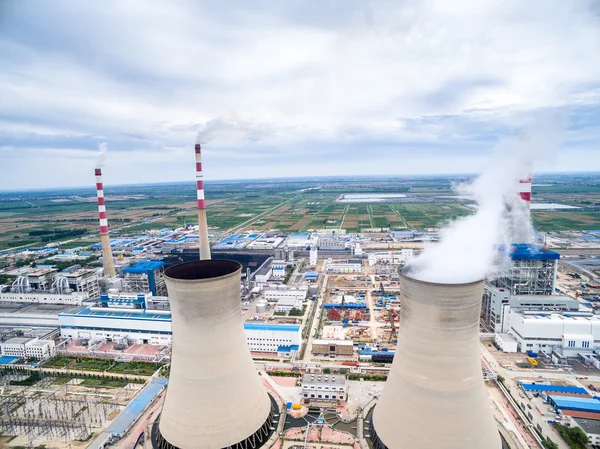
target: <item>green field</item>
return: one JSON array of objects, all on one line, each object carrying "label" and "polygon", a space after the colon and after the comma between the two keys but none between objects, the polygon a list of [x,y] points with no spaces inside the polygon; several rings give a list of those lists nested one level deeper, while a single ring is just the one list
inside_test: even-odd
[{"label": "green field", "polygon": [[[208,222],[213,233],[230,229],[293,232],[323,229],[344,229],[348,232],[360,232],[366,230],[434,230],[445,226],[449,221],[474,212],[464,201],[452,198],[452,183],[465,181],[466,177],[407,177],[362,179],[274,180],[206,183]],[[97,209],[94,189],[88,191],[72,190],[12,195],[7,193],[0,194],[0,249],[52,245],[64,250],[98,242],[97,231]],[[112,235],[132,235],[155,229],[180,227],[197,221],[194,183],[106,187],[107,206]],[[600,177],[592,175],[552,175],[534,179],[533,202],[557,203],[580,207],[581,210],[533,211],[535,227],[542,231],[600,229]],[[391,203],[381,202],[367,204],[338,202],[340,195],[353,193],[405,193],[408,198]],[[84,230],[81,237],[44,240],[37,234],[50,230],[52,235],[61,235],[70,230]]]},{"label": "green field", "polygon": [[89,357],[67,356],[58,354],[43,363],[43,368],[67,368],[71,370],[77,370],[95,372],[104,372],[126,374],[145,376],[150,376],[161,366],[157,363],[136,361],[128,362],[117,362],[111,359],[106,359]]}]

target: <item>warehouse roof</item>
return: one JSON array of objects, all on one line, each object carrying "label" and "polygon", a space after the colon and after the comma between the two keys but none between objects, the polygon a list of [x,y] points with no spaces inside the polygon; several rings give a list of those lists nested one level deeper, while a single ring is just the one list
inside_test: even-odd
[{"label": "warehouse roof", "polygon": [[582,394],[584,395],[589,393],[583,388],[579,387],[564,386],[558,385],[554,385],[532,384],[520,383],[522,388],[527,391],[541,391],[552,392],[567,393]]},{"label": "warehouse roof", "polygon": [[578,426],[582,428],[586,433],[591,434],[600,434],[600,421],[591,419],[574,418]]},{"label": "warehouse roof", "polygon": [[555,396],[549,395],[549,402],[555,405],[559,409],[573,410],[580,411],[589,412],[600,413],[600,400],[593,398],[581,398],[573,397]]},{"label": "warehouse roof", "polygon": [[556,252],[545,249],[537,245],[529,244],[513,244],[511,249],[510,258],[513,260],[556,260],[560,259],[560,254]]},{"label": "warehouse roof", "polygon": [[156,270],[164,266],[164,262],[160,261],[142,261],[130,267],[125,268],[123,271],[125,273],[137,274],[141,274]]},{"label": "warehouse roof", "polygon": [[294,332],[300,330],[300,326],[298,325],[275,324],[255,323],[244,323],[244,330],[253,330],[276,331],[283,331]]}]

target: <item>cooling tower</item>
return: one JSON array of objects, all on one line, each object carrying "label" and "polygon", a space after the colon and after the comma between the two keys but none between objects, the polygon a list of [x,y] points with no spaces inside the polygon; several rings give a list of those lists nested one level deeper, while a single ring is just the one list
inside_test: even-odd
[{"label": "cooling tower", "polygon": [[203,260],[180,264],[168,269],[165,274],[172,315],[172,360],[168,386],[154,441],[155,447],[162,449],[185,449],[258,448],[268,438],[276,410],[254,366],[246,340],[241,316],[240,297],[241,265],[237,262],[225,260]]},{"label": "cooling tower", "polygon": [[480,361],[479,323],[484,281],[465,284],[439,284],[421,281],[401,275],[401,306],[397,351],[384,389],[372,414],[370,434],[376,448],[403,449],[501,449],[501,441],[485,389]]}]

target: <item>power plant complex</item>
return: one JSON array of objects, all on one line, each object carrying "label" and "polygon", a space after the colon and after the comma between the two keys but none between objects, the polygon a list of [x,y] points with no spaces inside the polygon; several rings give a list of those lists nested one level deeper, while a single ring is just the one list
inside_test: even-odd
[{"label": "power plant complex", "polygon": [[[11,268],[17,280],[0,288],[0,362],[9,363],[18,386],[28,383],[14,373],[17,359],[39,358],[43,372],[45,360],[57,355],[57,366],[64,362],[68,377],[80,367],[99,366],[127,376],[108,380],[116,387],[105,394],[93,393],[104,422],[117,406],[122,413],[104,428],[91,430],[76,421],[82,412],[72,406],[72,416],[59,422],[48,412],[41,421],[31,412],[17,419],[0,419],[0,431],[14,437],[28,431],[28,443],[36,444],[32,429],[67,428],[80,439],[92,438],[89,449],[114,447],[168,449],[283,449],[345,446],[380,449],[527,449],[521,442],[542,441],[531,426],[514,425],[534,398],[522,394],[514,405],[499,376],[509,377],[518,370],[501,371],[511,361],[490,362],[492,346],[512,360],[529,360],[526,370],[538,362],[568,370],[576,356],[600,368],[600,318],[574,298],[560,294],[559,253],[532,243],[530,220],[531,176],[512,180],[500,199],[502,222],[514,232],[516,242],[492,250],[510,266],[493,278],[464,283],[452,281],[479,278],[461,264],[443,284],[412,260],[429,244],[445,239],[434,230],[382,230],[372,220],[372,236],[326,226],[346,217],[346,209],[337,219],[323,219],[324,229],[289,234],[269,233],[267,219],[255,230],[239,225],[213,234],[212,252],[209,239],[201,144],[194,145],[198,237],[194,225],[187,223],[173,230],[159,228],[140,236],[114,231],[110,242],[101,167],[94,169],[101,243],[89,247],[97,252],[76,257],[94,261],[85,268],[45,265]],[[86,383],[42,381],[52,407],[64,395],[86,395]],[[552,408],[572,407],[573,398],[561,399],[561,385],[552,391]],[[545,439],[556,439],[547,419],[535,426]],[[546,408],[552,420],[589,412],[563,411]],[[321,193],[313,192],[308,204],[321,211]],[[13,403],[38,400],[19,391]],[[141,368],[148,369],[143,380],[130,374]],[[185,221],[184,210],[176,209],[176,221]],[[163,215],[157,213],[151,218],[163,226]],[[140,241],[154,242],[147,251]],[[3,387],[9,391],[13,377]],[[102,265],[96,262],[101,249]],[[94,378],[89,384],[105,382]]]}]

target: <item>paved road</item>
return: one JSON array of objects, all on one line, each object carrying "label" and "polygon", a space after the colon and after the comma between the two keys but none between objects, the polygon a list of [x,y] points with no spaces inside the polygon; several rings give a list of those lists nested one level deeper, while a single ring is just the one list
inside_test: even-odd
[{"label": "paved road", "polygon": [[312,347],[314,338],[313,335],[316,335],[316,329],[318,328],[320,320],[320,316],[324,309],[321,308],[323,303],[327,288],[328,280],[329,278],[327,274],[325,274],[321,286],[320,292],[317,298],[317,302],[313,303],[313,307],[316,307],[316,311],[313,317],[313,321],[310,325],[310,329],[306,345],[306,349],[304,353],[303,361],[310,361],[312,357]]},{"label": "paved road", "polygon": [[[579,376],[563,372],[539,372],[507,370],[498,364],[483,342],[481,344],[481,354],[484,358],[497,373],[505,378],[505,383],[517,401],[523,402],[527,404],[531,402],[527,398],[522,398],[518,395],[519,389],[517,385],[516,378],[524,378],[522,377],[549,379],[567,379],[578,385],[581,385],[576,378]],[[540,426],[542,430],[542,434],[558,444],[559,449],[570,449],[559,435],[547,421],[550,418],[541,415],[532,403],[532,407],[529,411],[533,417],[532,421],[534,427]],[[596,380],[600,381],[600,376],[588,376],[590,380]],[[522,415],[522,413],[517,406],[516,412]],[[526,419],[525,423],[530,423]]]}]

